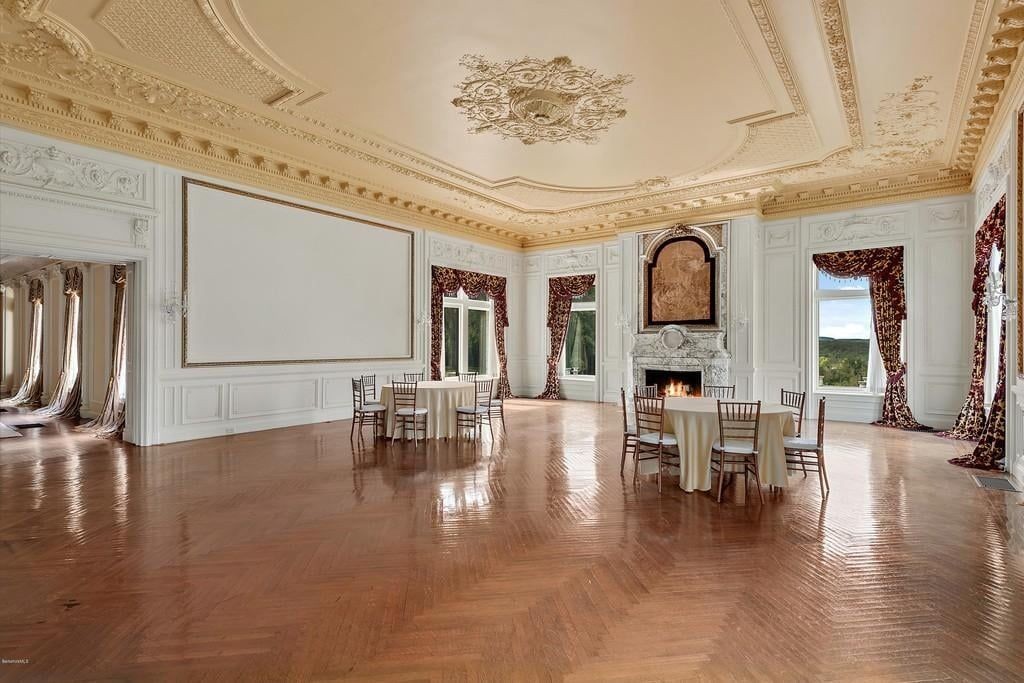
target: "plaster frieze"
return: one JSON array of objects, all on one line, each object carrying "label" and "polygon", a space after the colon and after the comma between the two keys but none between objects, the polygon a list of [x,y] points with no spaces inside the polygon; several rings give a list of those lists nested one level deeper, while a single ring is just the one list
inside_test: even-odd
[{"label": "plaster frieze", "polygon": [[824,30],[825,42],[832,65],[851,141],[855,147],[863,144],[863,137],[855,79],[844,14],[841,0],[818,0],[816,6],[821,24]]}]

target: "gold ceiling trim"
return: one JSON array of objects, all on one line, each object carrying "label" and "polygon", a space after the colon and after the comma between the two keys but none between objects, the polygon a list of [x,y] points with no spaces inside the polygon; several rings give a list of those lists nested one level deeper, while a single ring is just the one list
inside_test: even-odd
[{"label": "gold ceiling trim", "polygon": [[845,22],[845,16],[841,0],[819,0],[816,4],[821,25],[824,29],[825,41],[839,91],[842,106],[853,146],[858,147],[863,144],[863,136],[854,71]]},{"label": "gold ceiling trim", "polygon": [[796,114],[804,114],[805,110],[796,80],[789,63],[784,49],[776,31],[772,14],[766,0],[749,0],[749,5],[776,67],[778,73],[786,89]]},{"label": "gold ceiling trim", "polygon": [[958,131],[966,115],[965,104],[968,90],[972,85],[972,72],[982,46],[983,31],[986,26],[986,19],[990,16],[989,11],[998,0],[975,0],[963,53],[951,102],[949,119],[943,140],[948,164],[953,165],[955,161],[956,143],[958,139]]},{"label": "gold ceiling trim", "polygon": [[184,170],[201,173],[372,215],[508,246],[520,246],[524,238],[512,231],[426,203],[417,198],[405,197],[368,184],[362,184],[321,171],[298,167],[242,148],[227,146],[191,133],[116,112],[99,110],[61,95],[4,83],[0,90],[0,121],[55,137],[125,153]]},{"label": "gold ceiling trim", "polygon": [[1024,0],[1005,0],[1002,9],[997,13],[996,26],[989,39],[989,47],[984,56],[969,110],[969,115],[963,126],[955,161],[958,168],[973,169],[978,159],[978,152],[983,142],[1004,90],[1018,60],[1020,43],[1024,42]]}]

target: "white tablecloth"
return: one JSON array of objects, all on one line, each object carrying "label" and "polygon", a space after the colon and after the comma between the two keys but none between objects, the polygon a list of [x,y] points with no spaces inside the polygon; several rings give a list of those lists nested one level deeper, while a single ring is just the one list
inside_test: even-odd
[{"label": "white tablecloth", "polygon": [[[711,445],[720,437],[716,399],[705,398],[670,397],[665,400],[665,432],[675,435],[679,441],[680,461],[680,488],[689,492],[710,490],[712,485],[710,462]],[[795,427],[791,409],[780,404],[762,403],[759,436],[759,449],[758,466],[762,485],[787,486],[787,475],[783,437],[795,434]]]},{"label": "white tablecloth", "polygon": [[[417,386],[417,408],[427,408],[427,438],[439,438],[454,437],[456,433],[456,408],[460,406],[471,406],[475,404],[475,384],[452,381],[420,381]],[[392,384],[381,386],[380,401],[387,408],[386,423],[386,433],[390,438],[394,425],[394,407],[392,399]]]}]

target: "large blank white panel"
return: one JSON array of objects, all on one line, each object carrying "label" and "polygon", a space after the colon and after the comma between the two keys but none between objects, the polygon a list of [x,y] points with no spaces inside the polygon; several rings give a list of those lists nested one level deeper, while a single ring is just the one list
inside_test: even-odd
[{"label": "large blank white panel", "polygon": [[185,185],[187,246],[186,283],[188,299],[186,365],[216,365],[261,362],[293,362],[411,358],[412,354],[413,233],[192,181]]}]

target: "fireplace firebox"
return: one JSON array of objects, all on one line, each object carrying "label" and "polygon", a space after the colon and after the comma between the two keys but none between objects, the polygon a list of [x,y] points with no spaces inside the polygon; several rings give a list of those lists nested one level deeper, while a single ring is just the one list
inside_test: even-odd
[{"label": "fireplace firebox", "polygon": [[702,396],[702,373],[698,371],[687,371],[667,370],[645,369],[645,384],[650,385],[656,385],[661,396]]}]

